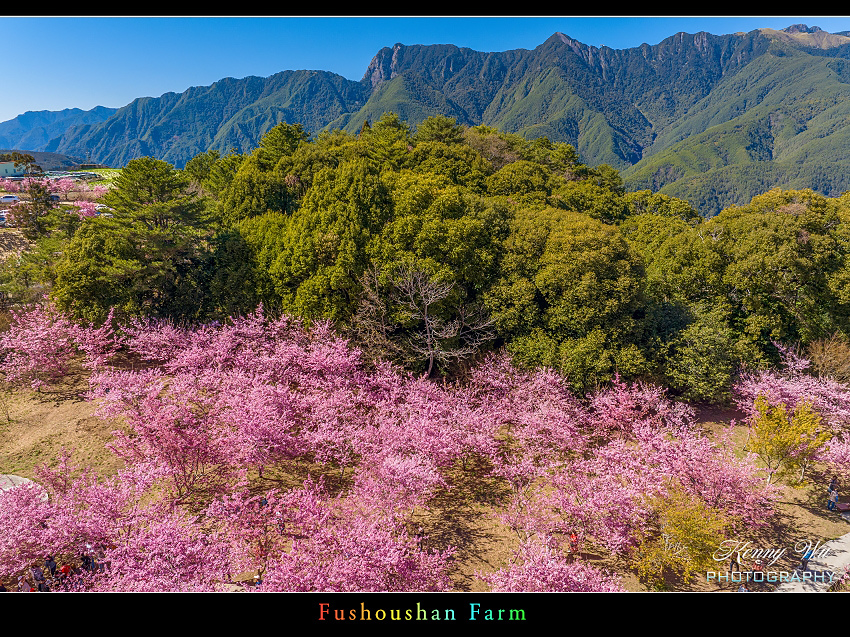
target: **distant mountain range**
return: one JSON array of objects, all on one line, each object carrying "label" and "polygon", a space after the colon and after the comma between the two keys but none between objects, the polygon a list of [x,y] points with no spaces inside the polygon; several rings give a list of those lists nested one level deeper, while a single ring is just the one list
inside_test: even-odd
[{"label": "distant mountain range", "polygon": [[30,112],[0,124],[0,147],[60,153],[119,167],[137,156],[155,156],[181,167],[193,156],[209,149],[251,151],[266,131],[281,121],[298,122],[311,131],[340,128],[356,133],[365,120],[375,121],[386,111],[394,111],[414,127],[429,115],[444,114],[466,125],[484,124],[528,137],[548,136],[551,140],[571,142],[588,164],[607,163],[622,171],[628,189],[650,188],[688,199],[706,215],[776,186],[814,189],[832,197],[850,188],[850,32],[831,34],[814,27],[795,25],[779,31],[767,29],[724,35],[677,33],[658,44],[618,50],[588,46],[558,32],[534,49],[484,53],[451,45],[401,45],[379,50],[359,83],[325,71],[285,71],[266,78],[223,79],[210,86],[135,100],[122,108]]}]

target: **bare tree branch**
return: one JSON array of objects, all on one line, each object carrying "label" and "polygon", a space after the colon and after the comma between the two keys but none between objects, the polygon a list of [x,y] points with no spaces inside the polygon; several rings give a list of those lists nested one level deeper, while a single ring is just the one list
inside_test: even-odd
[{"label": "bare tree branch", "polygon": [[365,273],[361,280],[363,292],[358,310],[352,322],[358,340],[373,354],[380,354],[409,363],[426,363],[426,375],[431,375],[435,366],[474,355],[486,342],[494,338],[493,321],[481,307],[460,302],[456,307],[446,307],[445,303],[455,289],[454,283],[435,280],[431,274],[423,268],[410,265],[401,265],[396,268],[382,296],[378,272],[373,268]]}]

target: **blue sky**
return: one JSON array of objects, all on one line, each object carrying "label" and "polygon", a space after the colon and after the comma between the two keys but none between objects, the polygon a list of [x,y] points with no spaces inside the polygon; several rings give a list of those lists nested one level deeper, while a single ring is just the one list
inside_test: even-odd
[{"label": "blue sky", "polygon": [[331,71],[359,81],[371,59],[382,48],[396,43],[411,44],[449,43],[484,51],[500,51],[519,48],[532,49],[558,30],[589,45],[628,48],[645,43],[654,44],[679,31],[723,34],[765,27],[780,29],[799,22],[832,32],[850,30],[850,17],[565,17],[272,17],[0,17],[0,29],[4,43],[4,87],[0,101],[0,123],[28,110],[59,110],[72,107],[87,109],[100,105],[120,108],[136,98],[208,85],[224,77],[266,76],[289,69],[317,69]]}]

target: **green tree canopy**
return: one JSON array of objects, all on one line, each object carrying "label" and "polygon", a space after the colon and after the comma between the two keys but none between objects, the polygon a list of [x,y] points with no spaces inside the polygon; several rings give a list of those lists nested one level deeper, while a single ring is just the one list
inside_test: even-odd
[{"label": "green tree canopy", "polygon": [[627,375],[642,372],[646,363],[636,343],[636,315],[642,306],[643,264],[616,228],[579,213],[550,209],[542,211],[519,211],[506,241],[500,279],[491,293],[489,303],[501,335],[508,341],[508,347],[526,364],[553,366],[563,371],[580,391],[608,379],[618,370]]},{"label": "green tree canopy", "polygon": [[166,162],[149,157],[129,161],[115,180],[115,187],[103,196],[103,201],[114,210],[115,215],[131,223],[142,223],[150,229],[159,229],[163,230],[176,226],[185,226],[194,224],[203,207],[195,195],[188,192],[189,181],[185,175]]},{"label": "green tree canopy", "polygon": [[56,268],[56,282],[53,295],[59,307],[90,320],[102,320],[113,305],[124,315],[145,315],[185,319],[199,317],[204,305],[203,263],[207,248],[199,220],[202,204],[195,196],[187,192],[188,182],[185,175],[166,162],[148,157],[130,161],[115,181],[116,187],[104,196],[104,201],[114,209],[114,218],[88,219],[75,233]]},{"label": "green tree canopy", "polygon": [[301,143],[307,142],[309,136],[300,124],[288,124],[284,121],[270,129],[261,139],[259,148],[257,148],[254,154],[257,158],[261,170],[268,171],[274,168],[281,159],[292,155]]},{"label": "green tree canopy", "polygon": [[425,119],[418,127],[413,138],[417,143],[428,142],[437,142],[449,145],[462,143],[464,139],[463,132],[463,127],[458,125],[454,118],[443,116],[433,116]]},{"label": "green tree canopy", "polygon": [[370,240],[381,230],[391,214],[391,202],[387,188],[370,162],[360,160],[341,164],[337,170],[323,169],[316,177],[301,206],[288,223],[282,249],[271,268],[270,274],[286,310],[311,318],[322,317],[344,322],[354,312],[359,298],[361,277],[367,266],[366,248]]}]

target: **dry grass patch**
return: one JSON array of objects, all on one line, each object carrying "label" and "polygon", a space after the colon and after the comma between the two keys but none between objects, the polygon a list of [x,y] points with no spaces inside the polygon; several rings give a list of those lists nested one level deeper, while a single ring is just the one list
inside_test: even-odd
[{"label": "dry grass patch", "polygon": [[3,395],[6,409],[0,411],[0,473],[32,478],[34,468],[42,463],[54,467],[63,448],[72,450],[75,464],[90,467],[101,475],[114,474],[124,464],[104,446],[112,440],[112,431],[121,427],[114,422],[102,420],[94,415],[96,404],[86,401],[83,397],[87,384],[81,374],[72,374],[55,387],[38,391],[21,390]]}]

